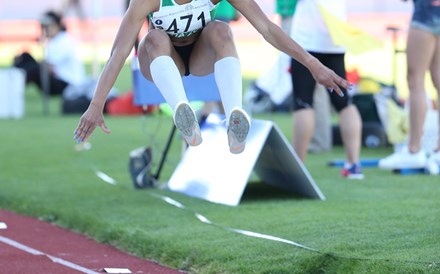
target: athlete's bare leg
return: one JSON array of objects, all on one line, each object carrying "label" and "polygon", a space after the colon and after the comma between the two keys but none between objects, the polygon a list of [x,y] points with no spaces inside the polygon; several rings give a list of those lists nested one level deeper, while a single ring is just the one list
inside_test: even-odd
[{"label": "athlete's bare leg", "polygon": [[306,158],[308,151],[308,147],[312,137],[314,129],[314,109],[299,109],[301,110],[294,111],[292,115],[293,125],[293,147],[300,159],[304,162]]},{"label": "athlete's bare leg", "polygon": [[185,71],[185,68],[182,60],[174,48],[168,35],[165,31],[155,29],[150,31],[141,41],[139,45],[138,54],[139,61],[140,65],[140,69],[145,78],[151,81],[150,65],[152,61],[156,58],[160,56],[170,56],[174,61],[181,75],[183,75]]},{"label": "athlete's bare leg", "polygon": [[359,162],[361,142],[362,124],[361,118],[357,107],[353,105],[349,105],[340,112],[340,127],[341,135],[345,150],[346,154],[347,162],[351,164],[354,164]]},{"label": "athlete's bare leg", "polygon": [[434,55],[431,62],[430,69],[431,78],[435,88],[437,91],[437,100],[438,122],[438,128],[439,130],[437,134],[438,134],[437,151],[440,151],[440,37],[437,36],[435,44],[435,50]]},{"label": "athlete's bare leg", "polygon": [[411,28],[409,32],[406,51],[407,53],[407,65],[408,63],[407,79],[409,88],[410,124],[409,147],[410,152],[419,152],[421,145],[421,140],[423,133],[423,128],[427,109],[425,87],[425,76],[430,66],[436,47],[436,37],[428,32],[414,28]]},{"label": "athlete's bare leg", "polygon": [[212,21],[203,30],[194,47],[190,60],[190,70],[193,75],[206,75],[213,72],[215,62],[226,57],[233,57],[238,58],[236,47],[234,42],[231,28],[227,23],[219,21]]}]

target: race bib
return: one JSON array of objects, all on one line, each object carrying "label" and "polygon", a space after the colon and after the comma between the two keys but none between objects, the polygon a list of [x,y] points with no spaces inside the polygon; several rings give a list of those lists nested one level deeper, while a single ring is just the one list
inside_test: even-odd
[{"label": "race bib", "polygon": [[207,23],[211,21],[210,8],[209,1],[193,1],[193,2],[181,5],[162,7],[159,11],[154,13],[151,21],[156,29],[164,29],[169,35],[177,37],[186,37],[196,32],[205,27]]}]

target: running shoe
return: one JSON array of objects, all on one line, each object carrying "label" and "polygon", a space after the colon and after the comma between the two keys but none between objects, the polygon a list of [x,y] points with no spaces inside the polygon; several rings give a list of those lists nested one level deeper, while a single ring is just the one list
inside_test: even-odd
[{"label": "running shoe", "polygon": [[394,153],[388,157],[384,158],[379,161],[379,168],[384,169],[391,170],[408,169],[412,169],[425,168],[427,161],[427,157],[424,151],[421,149],[416,153],[411,153],[407,147],[404,147],[401,151]]},{"label": "running shoe", "polygon": [[429,161],[435,162],[436,164],[440,165],[440,150],[438,151],[436,151],[431,154],[429,158]]},{"label": "running shoe", "polygon": [[250,128],[250,119],[246,112],[239,108],[234,108],[231,112],[229,119],[227,130],[228,139],[229,147],[230,152],[234,154],[238,154],[243,152],[245,148],[246,138],[249,132]]},{"label": "running shoe", "polygon": [[352,164],[352,165],[347,168],[348,167],[344,167],[341,171],[341,176],[350,179],[357,179],[359,180],[364,179],[364,175],[359,164]]},{"label": "running shoe", "polygon": [[173,118],[174,119],[174,123],[177,128],[181,133],[183,137],[189,146],[196,146],[201,144],[202,140],[200,128],[194,111],[191,107],[187,102],[180,102],[176,107]]}]

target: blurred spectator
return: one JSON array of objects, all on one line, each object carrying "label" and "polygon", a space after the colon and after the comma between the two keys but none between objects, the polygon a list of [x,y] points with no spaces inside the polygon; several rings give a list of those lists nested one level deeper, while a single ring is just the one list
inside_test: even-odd
[{"label": "blurred spectator", "polygon": [[63,0],[61,10],[61,14],[65,15],[66,14],[72,9],[73,11],[80,20],[84,20],[86,17],[80,0]]},{"label": "blurred spectator", "polygon": [[[330,13],[342,20],[346,20],[347,14],[346,0],[329,0],[325,1],[311,0],[299,0],[296,9],[292,22],[291,37],[299,43],[302,47],[341,77],[346,78],[344,58],[346,49],[341,46],[334,44],[331,37],[327,26],[320,11],[320,5]],[[301,160],[305,160],[314,129],[314,119],[313,98],[316,82],[309,70],[296,60],[291,59],[291,67],[292,83],[294,84],[293,101],[293,146]],[[364,177],[360,167],[359,158],[361,143],[361,118],[357,108],[351,102],[347,90],[343,90],[344,96],[342,97],[330,90],[330,100],[335,109],[339,113],[341,133],[346,153],[346,162],[341,172],[342,176],[354,179],[360,179]]]},{"label": "blurred spectator", "polygon": [[[97,80],[86,76],[85,65],[78,55],[76,40],[68,33],[61,15],[53,11],[47,11],[40,19],[40,23],[42,31],[42,35],[41,39],[45,53],[41,62],[37,62],[35,58],[26,52],[14,58],[14,66],[23,69],[26,74],[26,84],[34,84],[39,87],[39,91],[43,91],[46,87],[49,96],[62,96],[62,112],[65,114],[83,112],[87,107],[93,95]],[[112,89],[108,100],[115,98],[116,90]]]},{"label": "blurred spectator", "polygon": [[14,58],[14,66],[23,69],[26,73],[26,84],[34,83],[42,90],[42,82],[44,75],[42,75],[42,65],[47,64],[48,69],[49,95],[61,95],[66,87],[70,85],[75,86],[82,84],[85,80],[85,68],[77,53],[75,40],[69,35],[62,19],[61,15],[53,11],[47,11],[40,19],[40,23],[42,31],[42,40],[45,44],[44,49],[45,53],[43,63],[38,63],[30,54],[26,52]]},{"label": "blurred spectator", "polygon": [[414,8],[408,36],[406,52],[407,56],[407,80],[409,88],[409,104],[410,128],[408,145],[395,153],[379,161],[379,167],[385,169],[425,168],[430,162],[440,166],[440,127],[439,123],[440,117],[440,112],[439,103],[437,106],[439,112],[436,116],[436,125],[428,124],[431,127],[437,126],[437,145],[432,152],[429,159],[426,154],[431,151],[426,151],[422,146],[422,138],[427,128],[424,128],[427,111],[427,98],[425,88],[425,75],[427,71],[430,71],[432,81],[437,92],[438,96],[437,100],[440,101],[440,0],[418,0],[414,2]]},{"label": "blurred spectator", "polygon": [[[292,85],[289,72],[290,62],[290,56],[282,52],[280,52],[277,60],[268,70],[252,83],[246,92],[245,96],[246,100],[247,108],[253,112],[258,113],[276,111],[291,111],[291,101]],[[297,4],[297,0],[276,0],[276,12],[281,18],[281,28],[286,34],[290,34],[291,23]]]}]

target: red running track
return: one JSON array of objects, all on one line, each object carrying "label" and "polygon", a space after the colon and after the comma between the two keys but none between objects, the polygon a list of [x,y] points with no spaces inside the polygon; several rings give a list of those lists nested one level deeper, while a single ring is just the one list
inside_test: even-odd
[{"label": "red running track", "polygon": [[33,218],[19,215],[5,210],[0,210],[0,224],[5,222],[7,229],[0,229],[0,273],[24,273],[28,274],[55,273],[106,273],[105,268],[129,269],[130,273],[175,274],[182,272],[122,252],[111,246],[98,243],[91,239],[81,235]]}]

